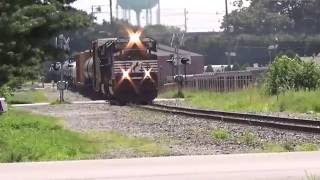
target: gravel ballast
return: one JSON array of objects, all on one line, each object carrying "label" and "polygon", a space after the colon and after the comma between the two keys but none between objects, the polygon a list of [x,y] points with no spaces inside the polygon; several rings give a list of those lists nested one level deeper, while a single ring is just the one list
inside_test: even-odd
[{"label": "gravel ballast", "polygon": [[[223,154],[242,153],[261,152],[265,151],[263,147],[267,144],[279,144],[292,150],[299,145],[308,143],[320,145],[320,134],[314,134],[274,129],[270,128],[244,125],[189,117],[148,111],[134,106],[112,106],[108,104],[64,104],[60,105],[25,107],[22,109],[36,113],[64,118],[66,128],[76,131],[82,132],[95,131],[116,131],[129,136],[147,138],[157,143],[168,147],[171,155],[204,155]],[[66,91],[65,97],[67,101],[86,101],[91,99],[82,96],[78,93]],[[49,99],[54,100],[58,97],[58,93],[54,88],[47,86],[45,91]],[[222,130],[227,133],[228,138],[219,140],[214,138],[212,133],[217,130]],[[157,101],[157,103],[168,105],[185,106],[185,102],[179,100],[177,101]],[[106,155],[101,158],[112,158],[123,157],[122,151]],[[130,153],[126,153],[126,157],[131,157]]]}]

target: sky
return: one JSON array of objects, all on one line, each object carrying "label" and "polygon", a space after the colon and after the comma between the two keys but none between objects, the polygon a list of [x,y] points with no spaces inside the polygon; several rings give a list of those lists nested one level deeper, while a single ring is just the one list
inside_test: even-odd
[{"label": "sky", "polygon": [[[188,32],[201,32],[216,31],[220,31],[220,28],[223,16],[225,12],[225,0],[160,0],[161,8],[161,24],[166,25],[176,26],[184,30],[184,9],[186,8],[188,12],[187,16],[188,20],[187,22]],[[91,14],[92,6],[105,5],[101,7],[103,13],[95,14],[98,23],[101,23],[105,18],[108,22],[110,18],[109,13],[109,0],[78,0],[71,5],[78,9],[84,10]],[[157,22],[156,21],[156,8],[153,9],[153,23]],[[230,11],[236,8],[231,5],[233,0],[229,0],[229,11]],[[136,25],[135,15],[132,11],[132,23]],[[142,13],[142,25],[146,24],[145,23],[145,13]],[[113,0],[114,10],[115,11],[116,0]],[[120,12],[120,19],[123,12]],[[116,14],[114,11],[114,15]]]}]

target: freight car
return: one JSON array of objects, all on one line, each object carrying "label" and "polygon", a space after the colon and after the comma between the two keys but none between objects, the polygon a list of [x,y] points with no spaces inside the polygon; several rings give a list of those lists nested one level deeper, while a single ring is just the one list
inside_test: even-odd
[{"label": "freight car", "polygon": [[124,104],[130,102],[147,104],[145,103],[150,103],[157,97],[158,91],[158,64],[156,52],[157,50],[157,45],[156,41],[150,38],[140,38],[139,34],[131,34],[130,38],[114,38],[98,39],[92,43],[92,49],[75,55],[73,60],[71,60],[62,68],[66,79],[68,79],[70,85],[80,91],[94,95],[99,95],[113,102]]}]

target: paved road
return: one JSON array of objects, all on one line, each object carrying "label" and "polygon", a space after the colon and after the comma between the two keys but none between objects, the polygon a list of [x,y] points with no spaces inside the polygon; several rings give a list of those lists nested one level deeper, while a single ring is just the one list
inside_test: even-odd
[{"label": "paved road", "polygon": [[112,179],[121,180],[146,180],[150,179],[157,180],[177,180],[181,179],[186,180],[229,180],[234,179],[239,180],[264,179],[262,180],[277,179],[300,180],[304,179],[308,180],[307,174],[314,177],[308,179],[315,180],[320,177],[320,152],[315,152],[311,153],[295,153],[273,154],[228,155],[209,156],[176,157],[154,158],[119,160],[78,161],[68,162],[25,163],[17,164],[0,164],[0,180],[10,179],[15,180],[42,180],[49,179],[68,180],[66,179],[79,180],[87,179],[92,180]]}]

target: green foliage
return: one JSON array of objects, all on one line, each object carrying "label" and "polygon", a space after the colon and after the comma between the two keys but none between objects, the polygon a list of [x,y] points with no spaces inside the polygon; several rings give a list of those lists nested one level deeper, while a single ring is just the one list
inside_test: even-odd
[{"label": "green foliage", "polygon": [[268,74],[266,85],[267,92],[272,95],[276,95],[289,90],[315,90],[319,88],[320,72],[320,68],[316,64],[308,62],[303,62],[297,58],[290,58],[287,56],[282,56],[277,58],[272,65]]},{"label": "green foliage", "polygon": [[295,145],[291,143],[277,144],[272,144],[268,143],[268,144],[263,145],[263,151],[268,152],[286,152],[303,151],[318,151],[319,149],[318,145],[314,144],[306,143],[308,144],[302,144],[295,146]]},{"label": "green foliage", "polygon": [[217,130],[213,130],[211,133],[211,136],[216,140],[228,140],[230,137],[230,135],[228,131],[223,129],[215,129]]},{"label": "green foliage", "polygon": [[[320,101],[318,100],[320,96],[320,91],[289,91],[283,94],[279,95],[277,100],[277,96],[273,96],[267,95],[263,89],[247,89],[241,91],[235,92],[221,93],[209,91],[184,91],[185,97],[185,103],[189,106],[197,108],[210,109],[216,109],[228,111],[255,112],[289,112],[306,113],[312,111],[320,113]],[[160,97],[165,98],[172,98],[175,92],[176,91],[169,91],[161,94],[160,93]]]},{"label": "green foliage", "polygon": [[8,113],[0,116],[0,162],[13,162],[30,161],[51,160],[55,160],[78,159],[82,157],[87,157],[87,155],[95,153],[97,151],[96,147],[91,145],[90,139],[87,138],[79,134],[64,129],[60,121],[54,118],[44,116],[34,115],[21,111],[10,109]]},{"label": "green foliage", "polygon": [[299,151],[318,151],[319,149],[318,145],[314,144],[302,144],[298,146],[297,146],[296,150]]},{"label": "green foliage", "polygon": [[227,24],[226,17],[224,20],[223,27],[226,28],[228,24],[234,28],[234,33],[246,33],[259,34],[272,33],[283,32],[316,33],[319,31],[320,27],[316,20],[320,13],[319,9],[320,5],[320,2],[316,0],[306,1],[278,0],[250,0],[251,2],[250,7],[243,7],[242,5],[244,0],[237,0],[234,4],[240,8],[235,10],[230,14]]},{"label": "green foliage", "polygon": [[173,98],[185,98],[185,96],[183,92],[179,91],[177,93],[173,95]]},{"label": "green foliage", "polygon": [[147,36],[149,36],[156,39],[159,42],[165,44],[170,45],[171,37],[172,37],[172,33],[180,32],[180,29],[176,27],[171,26],[157,25],[149,25],[145,27],[144,28],[144,34]]},{"label": "green foliage", "polygon": [[227,22],[225,18],[222,26],[225,30],[228,25],[233,27],[234,33],[240,34],[241,33],[256,34],[260,34],[259,35],[285,31],[289,28],[292,27],[292,23],[289,17],[285,15],[280,14],[269,9],[265,5],[262,1],[252,4],[247,8],[242,8],[238,10],[234,10],[230,15]]},{"label": "green foliage", "polygon": [[90,22],[90,17],[85,13],[66,6],[65,3],[73,2],[73,0],[63,1],[51,0],[47,1],[31,0],[11,1],[13,0],[5,0],[0,2],[0,11],[2,14],[0,18],[0,60],[0,87],[6,84],[11,87],[15,87],[27,79],[34,79],[39,75],[40,63],[42,61],[46,58],[60,54],[53,50],[54,41],[52,39],[61,32],[74,29],[81,27],[88,26]]},{"label": "green foliage", "polygon": [[10,109],[9,112],[0,116],[0,162],[13,162],[36,161],[67,160],[73,160],[93,158],[100,154],[107,154],[120,151],[132,151],[131,156],[154,156],[167,155],[168,153],[167,149],[152,142],[146,139],[129,137],[115,132],[105,132],[81,134],[64,129],[62,121],[56,118],[32,114],[27,112]]},{"label": "green foliage", "polygon": [[273,144],[269,143],[264,145],[263,146],[262,148],[264,152],[269,152],[267,153],[274,152],[287,152],[287,151],[283,146],[278,144]]},{"label": "green foliage", "polygon": [[43,91],[37,90],[31,90],[33,91],[29,91],[17,92],[13,93],[13,96],[8,97],[7,102],[10,104],[26,104],[39,103],[48,102],[48,99]]},{"label": "green foliage", "polygon": [[257,143],[257,136],[253,133],[250,131],[245,131],[240,138],[240,142],[250,146],[254,146],[257,145],[258,141]]},{"label": "green foliage", "polygon": [[69,35],[72,40],[70,43],[71,48],[72,46],[72,53],[86,51],[91,45],[93,40],[109,37],[127,37],[128,35],[127,28],[133,29],[137,29],[134,27],[127,22],[128,21],[120,20],[116,19],[112,25],[108,22],[104,22],[101,24],[94,24],[88,27],[81,28],[71,32]]},{"label": "green foliage", "polygon": [[2,86],[1,88],[0,86],[0,97],[8,98],[9,97],[13,95],[12,90],[10,87],[6,86]]}]

